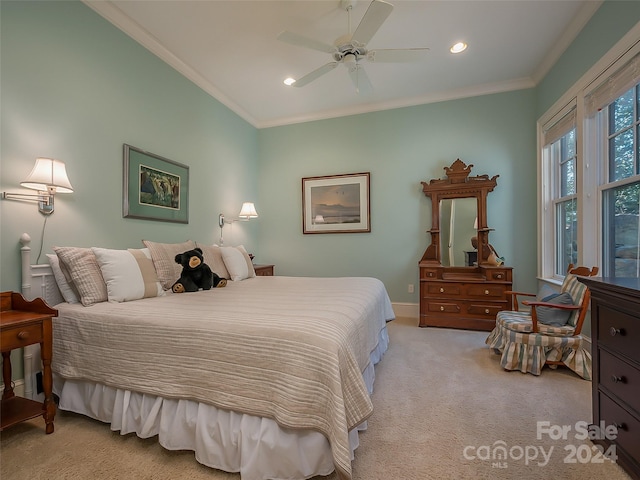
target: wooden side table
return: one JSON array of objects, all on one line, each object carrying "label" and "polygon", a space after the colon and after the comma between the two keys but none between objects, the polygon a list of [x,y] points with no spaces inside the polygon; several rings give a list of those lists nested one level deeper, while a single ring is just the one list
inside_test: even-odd
[{"label": "wooden side table", "polygon": [[[51,370],[52,348],[52,317],[57,316],[58,311],[50,307],[40,298],[28,302],[21,294],[13,292],[1,292],[0,297],[0,348],[3,360],[3,372],[4,390],[0,405],[0,431],[23,421],[42,415],[45,421],[47,434],[53,433],[56,408],[52,392],[52,374]],[[45,398],[44,403],[25,398],[15,396],[11,379],[11,367],[10,356],[11,350],[28,346],[36,343],[40,344],[41,356],[43,364],[43,387]]]},{"label": "wooden side table", "polygon": [[268,264],[261,265],[257,264],[253,266],[256,273],[256,276],[273,276],[274,274],[274,265],[272,264]]}]

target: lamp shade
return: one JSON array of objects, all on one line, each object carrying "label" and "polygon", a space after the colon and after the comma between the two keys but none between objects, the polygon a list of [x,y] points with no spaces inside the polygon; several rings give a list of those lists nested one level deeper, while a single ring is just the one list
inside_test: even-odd
[{"label": "lamp shade", "polygon": [[244,202],[242,206],[241,210],[239,214],[239,218],[246,219],[257,218],[258,214],[255,208],[254,203],[250,202]]},{"label": "lamp shade", "polygon": [[25,181],[20,183],[23,187],[41,191],[48,191],[58,193],[72,193],[73,189],[67,176],[66,170],[64,162],[58,160],[47,158],[37,158],[35,165]]}]

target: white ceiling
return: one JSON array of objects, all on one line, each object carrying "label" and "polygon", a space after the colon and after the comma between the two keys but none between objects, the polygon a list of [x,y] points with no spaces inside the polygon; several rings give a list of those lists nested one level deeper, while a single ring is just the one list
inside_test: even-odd
[{"label": "white ceiling", "polygon": [[[340,0],[198,0],[119,0],[107,1],[85,0],[88,5],[254,126],[261,128],[478,95],[533,87],[544,76],[603,1],[563,0],[456,0],[440,1],[388,0],[395,8],[368,44],[369,49],[426,47],[430,49],[424,60],[416,63],[363,63],[375,91],[367,95],[358,95],[346,70],[342,65],[302,88],[286,87],[282,81],[289,76],[298,78],[331,61],[330,54],[291,45],[277,40],[277,35],[286,30],[330,44],[348,31],[348,14],[340,5]],[[359,0],[351,11],[352,32],[369,6],[371,0]],[[452,56],[447,49],[461,39],[470,46],[464,53]]]}]

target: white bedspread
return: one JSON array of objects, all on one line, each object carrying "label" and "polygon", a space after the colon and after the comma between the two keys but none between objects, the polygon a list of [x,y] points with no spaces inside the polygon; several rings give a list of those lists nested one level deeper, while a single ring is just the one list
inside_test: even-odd
[{"label": "white bedspread", "polygon": [[383,283],[373,278],[299,278],[275,276],[249,279],[205,292],[178,294],[123,303],[102,303],[89,307],[67,304],[58,305],[59,317],[54,320],[54,372],[67,379],[89,380],[114,387],[171,398],[187,398],[235,411],[273,419],[284,427],[318,430],[329,439],[337,472],[343,477],[351,478],[351,465],[348,432],[368,418],[373,409],[362,375],[386,322],[395,316]]}]

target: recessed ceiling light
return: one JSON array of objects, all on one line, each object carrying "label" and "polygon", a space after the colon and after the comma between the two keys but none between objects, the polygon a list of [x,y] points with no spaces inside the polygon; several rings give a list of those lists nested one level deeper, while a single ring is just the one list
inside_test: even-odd
[{"label": "recessed ceiling light", "polygon": [[466,50],[467,46],[467,44],[463,42],[459,42],[455,44],[450,48],[450,52],[455,54],[456,53],[460,53],[465,50]]},{"label": "recessed ceiling light", "polygon": [[285,79],[284,82],[285,85],[289,86],[293,85],[296,81],[294,78],[290,77],[289,77]]}]

